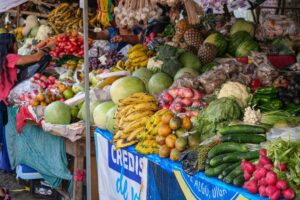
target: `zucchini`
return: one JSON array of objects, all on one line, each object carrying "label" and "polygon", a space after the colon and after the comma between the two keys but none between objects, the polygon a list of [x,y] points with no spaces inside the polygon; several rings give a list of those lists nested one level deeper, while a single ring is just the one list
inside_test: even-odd
[{"label": "zucchini", "polygon": [[208,158],[211,158],[224,153],[237,152],[235,151],[242,152],[247,152],[248,150],[248,149],[245,145],[237,143],[231,142],[226,142],[222,143],[213,147],[208,153]]},{"label": "zucchini", "polygon": [[227,168],[222,172],[223,178],[229,174],[231,172],[238,166],[241,165],[241,161],[238,162],[233,164]]},{"label": "zucchini", "polygon": [[263,134],[267,131],[266,130],[264,127],[253,125],[247,125],[241,124],[239,125],[234,125],[223,127],[219,129],[218,128],[218,132],[222,135],[235,134],[240,134],[244,133],[244,134],[248,133],[255,134]]},{"label": "zucchini", "polygon": [[243,173],[239,175],[233,179],[233,185],[238,186],[242,186],[243,185],[245,181]]},{"label": "zucchini", "polygon": [[231,153],[228,153],[224,154],[218,155],[209,160],[209,165],[213,167],[214,167],[223,163],[224,163],[223,160],[223,158],[229,155]]},{"label": "zucchini", "polygon": [[248,160],[250,160],[254,159],[259,158],[259,151],[252,151],[248,152],[242,152],[244,153],[238,152],[230,153],[230,154],[225,156],[224,158],[223,156],[223,162],[235,162],[239,161],[243,159]]},{"label": "zucchini", "polygon": [[232,183],[234,178],[244,172],[242,171],[241,166],[242,165],[238,165],[235,169],[228,174],[223,180],[224,182],[228,183]]},{"label": "zucchini", "polygon": [[218,166],[213,168],[211,167],[206,168],[205,171],[205,175],[209,177],[212,177],[220,175],[224,169],[225,169],[232,164],[229,163],[224,163]]},{"label": "zucchini", "polygon": [[240,143],[244,143],[259,144],[266,141],[266,137],[262,135],[257,135],[241,134],[236,134],[234,135],[226,135],[221,137],[221,141],[224,142],[228,142],[230,141]]}]

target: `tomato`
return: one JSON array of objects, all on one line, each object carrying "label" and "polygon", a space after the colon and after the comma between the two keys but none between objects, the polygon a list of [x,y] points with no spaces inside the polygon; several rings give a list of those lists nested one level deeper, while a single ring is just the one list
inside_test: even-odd
[{"label": "tomato", "polygon": [[62,53],[59,53],[58,57],[61,57],[65,55],[67,53],[63,52],[60,52]]}]

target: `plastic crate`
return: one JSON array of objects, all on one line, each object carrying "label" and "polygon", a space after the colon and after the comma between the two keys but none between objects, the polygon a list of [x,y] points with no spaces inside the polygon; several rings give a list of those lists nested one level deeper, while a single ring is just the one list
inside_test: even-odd
[{"label": "plastic crate", "polygon": [[16,167],[16,171],[17,177],[18,178],[25,180],[44,179],[43,178],[36,170],[35,170],[25,165],[21,164]]}]

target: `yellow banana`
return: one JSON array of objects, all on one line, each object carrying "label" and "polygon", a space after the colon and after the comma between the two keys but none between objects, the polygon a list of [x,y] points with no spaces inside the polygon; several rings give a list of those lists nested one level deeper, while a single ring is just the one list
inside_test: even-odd
[{"label": "yellow banana", "polygon": [[137,120],[143,117],[148,117],[152,115],[153,115],[153,111],[145,110],[147,111],[139,112],[140,111],[132,113],[131,113],[128,115],[124,117],[125,121],[130,122]]},{"label": "yellow banana", "polygon": [[136,140],[128,142],[124,139],[121,139],[117,141],[115,146],[115,150],[119,150],[118,149],[133,145],[134,144],[138,142]]},{"label": "yellow banana", "polygon": [[137,134],[141,132],[142,131],[144,127],[140,127],[136,129],[130,133],[128,138],[127,139],[128,141],[132,141],[132,140],[136,139]]},{"label": "yellow banana", "polygon": [[140,57],[145,56],[145,53],[141,51],[135,51],[129,54],[128,55],[129,60],[130,59],[134,59]]},{"label": "yellow banana", "polygon": [[144,127],[145,123],[148,118],[149,117],[144,117],[139,120],[132,122],[125,127],[123,131],[125,133],[129,133],[140,127]]},{"label": "yellow banana", "polygon": [[128,50],[128,54],[132,53],[132,52],[140,49],[144,47],[145,46],[141,44],[137,44],[135,45],[131,48]]}]

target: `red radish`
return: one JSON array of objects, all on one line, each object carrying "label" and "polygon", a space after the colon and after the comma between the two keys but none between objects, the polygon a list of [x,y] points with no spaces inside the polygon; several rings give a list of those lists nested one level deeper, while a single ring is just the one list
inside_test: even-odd
[{"label": "red radish", "polygon": [[258,187],[257,189],[257,184],[256,180],[251,180],[247,182],[245,182],[243,187],[249,191],[249,192],[253,194],[257,193]]},{"label": "red radish", "polygon": [[254,166],[251,162],[247,162],[246,164],[245,162],[245,170],[251,174],[255,171],[255,164]]},{"label": "red radish", "polygon": [[184,95],[181,97],[186,98],[192,98],[194,95],[194,93],[192,89],[190,88],[184,88],[183,91],[182,95]]},{"label": "red radish", "polygon": [[278,165],[277,168],[281,171],[286,171],[287,169],[287,168],[286,164],[282,163]]},{"label": "red radish", "polygon": [[193,102],[192,101],[190,98],[184,98],[183,100],[182,98],[181,104],[187,107],[191,106]]},{"label": "red radish", "polygon": [[245,171],[244,172],[244,178],[247,182],[251,177],[251,174],[249,172]]},{"label": "red radish", "polygon": [[169,89],[168,92],[171,96],[172,94],[173,99],[174,98],[178,95],[178,89],[176,88],[171,88],[173,89]]},{"label": "red radish", "polygon": [[260,188],[258,190],[261,197],[266,197],[267,196],[266,191],[266,186],[262,185],[258,187]]},{"label": "red radish", "polygon": [[261,186],[267,186],[268,184],[266,182],[265,178],[260,178],[262,179],[258,180],[258,185]]},{"label": "red radish", "polygon": [[193,100],[198,100],[202,98],[202,94],[201,91],[193,90],[194,93]]},{"label": "red radish", "polygon": [[284,198],[284,199],[289,200],[294,199],[295,195],[295,192],[290,188],[287,189],[282,192],[282,194]]},{"label": "red radish", "polygon": [[280,192],[281,191],[277,190],[268,197],[272,200],[276,200],[280,199]]},{"label": "red radish", "polygon": [[272,170],[273,166],[272,164],[267,164],[263,166],[264,168],[268,170]]},{"label": "red radish", "polygon": [[267,150],[265,149],[260,149],[259,153],[261,157],[267,157]]},{"label": "red radish", "polygon": [[167,103],[170,103],[174,100],[173,99],[172,95],[167,92],[166,92],[162,94],[162,100]]},{"label": "red radish", "polygon": [[197,100],[196,100],[192,103],[192,107],[201,107],[202,106],[201,102],[200,102]]},{"label": "red radish", "polygon": [[259,164],[262,164],[263,166],[267,164],[272,164],[272,161],[266,157],[261,157],[259,160]]},{"label": "red radish", "polygon": [[184,98],[184,88],[177,88],[177,94],[175,94],[179,97]]},{"label": "red radish", "polygon": [[274,192],[278,190],[274,185],[270,185],[266,187],[266,192],[267,196],[269,196],[270,197]]},{"label": "red radish", "polygon": [[276,187],[281,190],[286,190],[288,186],[286,181],[284,180],[278,180],[276,184]]},{"label": "red radish", "polygon": [[275,172],[271,171],[269,171],[266,175],[266,183],[269,185],[275,185],[277,181],[277,176]]}]

